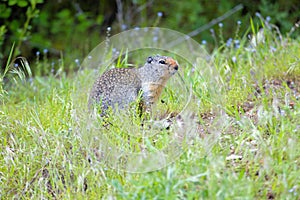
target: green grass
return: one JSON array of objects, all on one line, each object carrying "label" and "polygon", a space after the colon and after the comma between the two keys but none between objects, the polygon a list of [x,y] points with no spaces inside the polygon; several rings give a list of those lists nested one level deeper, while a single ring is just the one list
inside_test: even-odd
[{"label": "green grass", "polygon": [[[167,166],[159,170],[147,173],[130,173],[110,168],[107,161],[97,154],[97,141],[84,140],[96,135],[88,135],[88,128],[81,121],[85,116],[73,117],[77,107],[82,111],[86,110],[88,84],[78,89],[91,72],[86,70],[67,76],[63,72],[45,77],[37,76],[29,81],[2,83],[0,115],[0,138],[1,142],[0,167],[0,199],[37,199],[44,198],[71,199],[97,199],[101,198],[136,199],[291,199],[298,199],[300,194],[300,140],[300,126],[299,122],[300,112],[300,65],[299,60],[300,50],[299,39],[284,38],[281,42],[271,33],[266,33],[266,42],[258,45],[255,52],[247,51],[248,43],[244,38],[239,48],[223,47],[212,53],[212,59],[207,65],[214,65],[221,75],[219,83],[202,76],[202,72],[197,69],[191,73],[188,67],[181,71],[184,80],[192,84],[193,93],[191,107],[202,130],[194,131],[197,135],[187,150]],[[102,134],[107,136],[107,140],[118,145],[128,151],[140,152],[143,146],[153,152],[163,149],[173,130],[152,129],[160,133],[152,140],[145,141],[140,137],[128,136],[128,130],[139,129],[139,120],[132,124],[130,119],[112,118],[116,124],[124,123],[126,125],[107,128],[99,126]],[[185,106],[174,98],[173,82],[169,83],[161,98],[167,103],[158,105],[158,113],[163,115],[165,111],[176,112]],[[219,120],[215,108],[219,101],[224,112]],[[217,119],[213,121],[206,117],[209,114]],[[294,82],[293,87],[286,83],[289,79]],[[246,103],[252,103],[253,107],[247,108]],[[271,51],[270,46],[274,47],[277,51]],[[214,94],[216,87],[221,91]],[[231,60],[234,55],[237,61]]]}]

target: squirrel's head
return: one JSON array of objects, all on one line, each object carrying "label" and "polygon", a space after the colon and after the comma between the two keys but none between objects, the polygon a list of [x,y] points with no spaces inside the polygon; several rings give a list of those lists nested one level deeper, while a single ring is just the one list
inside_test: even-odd
[{"label": "squirrel's head", "polygon": [[143,97],[146,103],[152,103],[156,101],[159,97],[161,93],[169,78],[177,72],[179,67],[178,64],[173,58],[165,56],[155,55],[157,56],[152,56],[148,57],[146,62],[144,66],[138,69],[139,71],[138,75],[139,74],[142,84]]},{"label": "squirrel's head", "polygon": [[155,55],[157,56],[151,56],[147,58],[147,62],[146,65],[149,72],[150,73],[156,74],[158,76],[160,75],[161,78],[168,78],[173,75],[177,72],[179,67],[177,61],[176,62],[173,58],[165,56]]}]

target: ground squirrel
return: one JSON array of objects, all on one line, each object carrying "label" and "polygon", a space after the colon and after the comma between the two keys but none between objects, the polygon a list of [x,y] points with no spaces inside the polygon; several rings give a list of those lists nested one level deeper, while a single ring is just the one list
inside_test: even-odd
[{"label": "ground squirrel", "polygon": [[178,63],[173,58],[165,56],[156,55],[148,57],[144,66],[137,68],[114,68],[107,71],[95,81],[90,94],[88,103],[90,108],[94,104],[101,103],[101,110],[103,115],[109,107],[115,108],[117,103],[118,109],[122,109],[138,99],[140,94],[143,107],[142,110],[148,112],[151,110],[151,106],[157,101],[168,79],[178,71]]}]

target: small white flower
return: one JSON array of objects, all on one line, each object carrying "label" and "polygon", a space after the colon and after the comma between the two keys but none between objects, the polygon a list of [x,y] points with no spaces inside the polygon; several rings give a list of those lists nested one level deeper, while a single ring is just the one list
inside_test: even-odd
[{"label": "small white flower", "polygon": [[162,17],[163,15],[163,13],[162,12],[158,12],[157,15],[158,17]]},{"label": "small white flower", "polygon": [[126,24],[122,24],[121,27],[122,30],[126,30],[127,29],[127,25]]},{"label": "small white flower", "polygon": [[234,56],[231,58],[234,63],[238,60],[237,59],[236,56]]},{"label": "small white flower", "polygon": [[227,48],[228,47],[231,46],[232,40],[232,38],[229,38],[226,43]]}]

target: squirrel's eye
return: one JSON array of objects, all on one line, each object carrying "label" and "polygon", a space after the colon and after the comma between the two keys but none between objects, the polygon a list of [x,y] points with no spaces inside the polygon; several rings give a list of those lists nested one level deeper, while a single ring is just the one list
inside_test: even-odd
[{"label": "squirrel's eye", "polygon": [[163,60],[160,60],[159,63],[161,64],[165,64],[167,63]]}]

